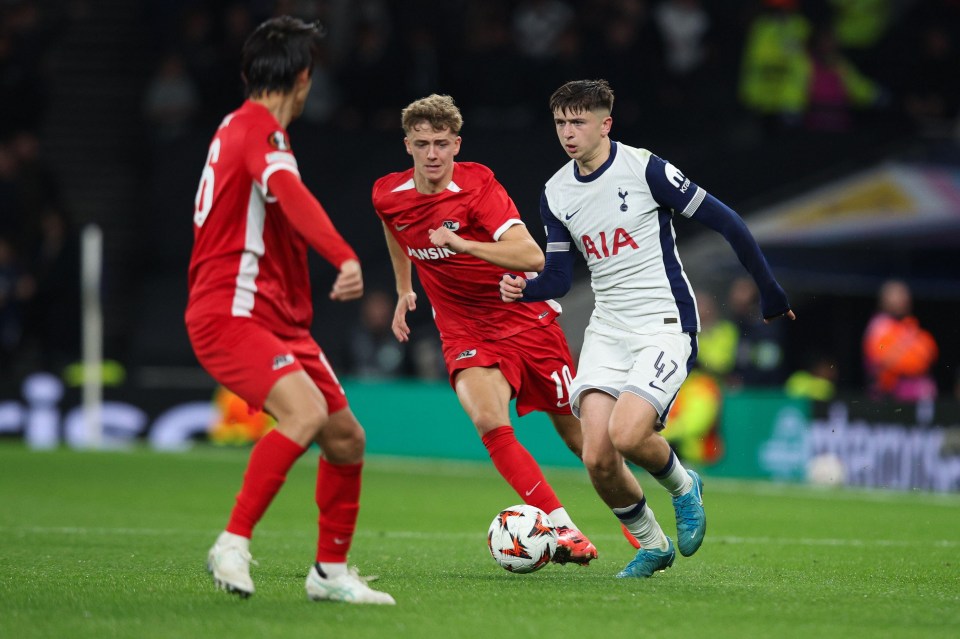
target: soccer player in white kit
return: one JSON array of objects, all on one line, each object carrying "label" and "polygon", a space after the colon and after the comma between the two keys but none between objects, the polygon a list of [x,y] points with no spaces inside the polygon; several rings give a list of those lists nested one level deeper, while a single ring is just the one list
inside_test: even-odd
[{"label": "soccer player in white kit", "polygon": [[550,105],[559,139],[571,160],[547,182],[539,203],[547,234],[546,263],[540,276],[529,279],[505,274],[499,288],[503,301],[532,301],[562,297],[572,286],[574,248],[580,251],[589,266],[596,305],[585,334],[578,371],[572,385],[571,403],[583,426],[583,460],[597,492],[629,532],[640,542],[640,550],[617,577],[647,577],[674,564],[675,546],[660,527],[638,484],[626,479],[621,471],[624,458],[647,470],[672,494],[677,524],[677,547],[685,557],[699,550],[706,528],[701,479],[695,471],[685,469],[659,432],[684,380],[696,361],[699,320],[693,290],[685,274],[676,248],[672,217],[677,213],[702,223],[724,236],[758,286],[764,320],[796,316],[751,233],[737,214],[686,177],[678,168],[646,150],[611,141],[613,93],[606,80],[567,82],[551,96]]}]

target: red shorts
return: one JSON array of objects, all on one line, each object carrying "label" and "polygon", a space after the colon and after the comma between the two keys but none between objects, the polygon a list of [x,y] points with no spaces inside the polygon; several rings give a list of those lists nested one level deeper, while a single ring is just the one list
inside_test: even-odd
[{"label": "red shorts", "polygon": [[258,322],[250,318],[213,316],[187,322],[187,331],[197,359],[206,371],[219,383],[246,401],[252,411],[261,409],[270,391],[279,379],[290,373],[304,370],[325,397],[330,415],[348,406],[344,391],[321,349],[307,332],[296,338],[279,337]]},{"label": "red shorts", "polygon": [[565,336],[558,323],[553,322],[546,326],[533,328],[503,339],[490,341],[452,340],[444,343],[443,351],[451,385],[454,386],[457,373],[462,370],[475,367],[498,367],[509,383],[517,400],[516,409],[520,417],[534,410],[557,414],[571,414],[569,388],[575,369]]}]

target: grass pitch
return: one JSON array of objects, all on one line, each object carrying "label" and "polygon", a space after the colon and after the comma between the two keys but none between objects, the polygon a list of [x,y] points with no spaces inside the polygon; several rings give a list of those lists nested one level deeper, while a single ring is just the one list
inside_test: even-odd
[{"label": "grass pitch", "polygon": [[[224,525],[249,452],[201,447],[188,453],[27,451],[18,443],[0,443],[0,637],[220,637],[345,638],[400,637],[486,638],[492,636],[709,638],[738,637],[960,637],[960,496],[825,490],[713,479],[703,472],[709,526],[705,544],[693,558],[678,557],[672,569],[646,580],[619,580],[612,577],[633,555],[611,514],[595,496],[584,471],[547,469],[548,476],[573,517],[599,548],[600,558],[588,567],[552,565],[533,575],[511,575],[494,564],[484,544],[487,527],[498,510],[519,501],[489,464],[379,458],[367,460],[359,526],[350,560],[366,574],[381,575],[375,586],[395,595],[396,608],[308,602],[302,586],[315,548],[314,450],[299,462],[253,538],[255,596],[245,601],[216,590],[204,568],[206,551]],[[641,476],[650,502],[667,533],[675,536],[672,508],[665,492],[649,477]]]}]

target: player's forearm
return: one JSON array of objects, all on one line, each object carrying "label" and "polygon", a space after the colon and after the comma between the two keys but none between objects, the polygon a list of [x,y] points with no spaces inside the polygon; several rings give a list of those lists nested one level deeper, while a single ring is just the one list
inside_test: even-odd
[{"label": "player's forearm", "polygon": [[269,185],[270,193],[276,197],[284,214],[293,226],[313,249],[337,269],[348,259],[358,260],[357,255],[336,229],[323,207],[296,175],[287,171],[279,171],[270,177]]},{"label": "player's forearm", "polygon": [[711,195],[708,195],[692,218],[723,235],[734,251],[742,265],[751,275],[757,284],[760,293],[762,313],[765,318],[775,317],[791,310],[785,293],[777,282],[769,265],[758,244],[741,218],[731,209]]},{"label": "player's forearm", "polygon": [[396,288],[398,296],[402,296],[407,293],[413,291],[412,282],[412,265],[409,259],[404,253],[402,248],[384,224],[384,232],[387,245],[395,278]]},{"label": "player's forearm", "polygon": [[572,286],[573,276],[573,254],[569,251],[547,252],[544,269],[538,276],[527,280],[523,292],[522,301],[540,301],[562,297],[567,294]]},{"label": "player's forearm", "polygon": [[502,268],[513,271],[528,272],[540,272],[544,267],[545,260],[542,250],[535,242],[528,240],[502,240],[497,242],[484,242],[466,241],[464,252]]}]

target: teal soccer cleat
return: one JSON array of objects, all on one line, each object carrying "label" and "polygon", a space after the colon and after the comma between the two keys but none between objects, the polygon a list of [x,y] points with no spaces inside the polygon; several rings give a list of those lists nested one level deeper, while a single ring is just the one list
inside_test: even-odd
[{"label": "teal soccer cleat", "polygon": [[686,557],[694,554],[701,546],[706,530],[706,521],[702,498],[703,483],[698,474],[692,470],[687,470],[693,481],[693,485],[690,491],[681,496],[673,497],[673,504],[676,516],[677,534],[677,546],[681,554]]},{"label": "teal soccer cleat", "polygon": [[648,578],[655,572],[664,570],[673,564],[675,557],[674,543],[667,537],[668,545],[666,550],[640,548],[634,558],[621,572],[616,575],[617,578]]}]

